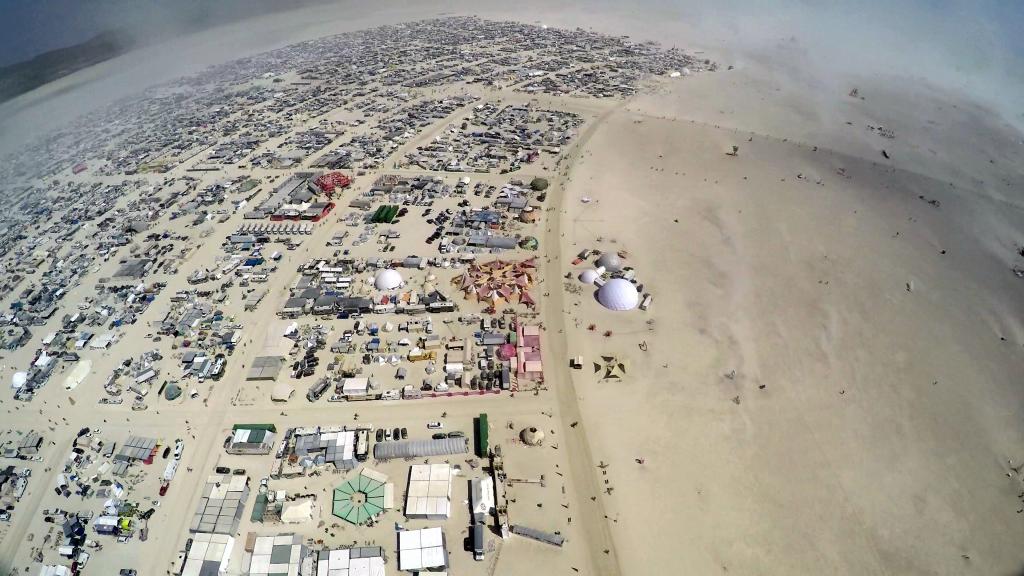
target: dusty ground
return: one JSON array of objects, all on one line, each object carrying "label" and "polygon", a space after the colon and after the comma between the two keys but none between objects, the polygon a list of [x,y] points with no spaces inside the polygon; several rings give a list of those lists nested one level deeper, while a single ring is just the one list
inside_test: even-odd
[{"label": "dusty ground", "polygon": [[[1013,134],[963,133],[973,120],[922,108],[914,114],[956,127],[952,148],[977,139],[986,146],[963,150],[961,164],[936,169],[942,180],[913,172],[932,155],[904,139],[914,120],[897,128],[895,142],[872,135],[899,160],[892,163],[843,153],[816,141],[794,141],[719,126],[757,124],[719,110],[743,110],[768,89],[737,71],[698,79],[693,95],[685,87],[638,99],[608,119],[594,136],[572,174],[563,215],[563,263],[584,247],[629,251],[628,262],[655,297],[650,312],[613,313],[600,309],[588,289],[567,299],[569,353],[591,358],[608,353],[630,360],[630,375],[621,383],[599,382],[590,369],[573,374],[595,459],[607,462],[615,493],[604,496],[623,572],[769,573],[1008,574],[1024,565],[1018,542],[1024,532],[1020,477],[1008,467],[1020,465],[1023,434],[1018,377],[1022,362],[1019,296],[1024,284],[1010,272],[1021,209],[1000,181],[984,187],[962,175],[985,170],[980,159],[993,151],[993,173],[1009,172],[1022,147],[1000,150],[988,142],[1012,141]],[[791,125],[788,134],[850,130],[858,141],[867,118],[850,110],[841,128]],[[874,113],[896,116],[908,100],[875,97]],[[718,99],[712,113],[706,96],[739,84],[747,90]],[[932,140],[940,159],[960,153]],[[761,109],[767,117],[776,111],[770,95]],[[739,144],[737,158],[724,153]]]}]

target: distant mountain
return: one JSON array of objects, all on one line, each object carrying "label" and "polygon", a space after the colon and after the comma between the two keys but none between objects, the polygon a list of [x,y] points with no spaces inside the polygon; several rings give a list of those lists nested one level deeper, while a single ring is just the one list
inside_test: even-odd
[{"label": "distant mountain", "polygon": [[46,52],[29,60],[0,68],[0,102],[8,100],[43,85],[80,70],[118,56],[132,49],[135,43],[128,34],[117,31],[107,31],[79,44]]}]

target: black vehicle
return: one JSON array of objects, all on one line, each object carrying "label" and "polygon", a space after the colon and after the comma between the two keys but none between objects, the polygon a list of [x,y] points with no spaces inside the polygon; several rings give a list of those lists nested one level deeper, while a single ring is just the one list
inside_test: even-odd
[{"label": "black vehicle", "polygon": [[385,430],[381,428],[377,428],[375,435],[375,438],[376,442],[380,442],[384,441],[384,437]]},{"label": "black vehicle", "polygon": [[162,454],[162,458],[166,460],[169,456],[171,451],[171,449],[170,446],[166,447]]},{"label": "black vehicle", "polygon": [[482,524],[474,524],[471,531],[472,547],[475,560],[480,561],[484,560],[485,553],[484,546],[485,542],[484,527]]},{"label": "black vehicle", "polygon": [[392,431],[392,439],[396,441],[400,439],[400,429],[396,427]]},{"label": "black vehicle", "polygon": [[433,439],[438,440],[447,438],[446,434],[442,432],[438,432],[440,433],[434,433],[432,436]]},{"label": "black vehicle", "polygon": [[465,436],[464,432],[460,431],[452,431],[447,434],[448,439],[449,438],[460,438],[465,437]]},{"label": "black vehicle", "polygon": [[231,470],[227,467],[221,466],[217,466],[214,471],[218,474],[229,474]]},{"label": "black vehicle", "polygon": [[407,439],[408,437],[408,432],[407,428],[403,427],[400,431],[402,440],[403,439]]},{"label": "black vehicle", "polygon": [[232,469],[232,474],[237,475],[244,475],[246,474],[246,470],[241,468],[237,468],[233,470]]}]

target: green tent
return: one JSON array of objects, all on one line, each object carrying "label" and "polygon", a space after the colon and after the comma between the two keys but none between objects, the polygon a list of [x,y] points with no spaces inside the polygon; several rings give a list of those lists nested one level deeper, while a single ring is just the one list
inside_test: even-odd
[{"label": "green tent", "polygon": [[537,238],[532,236],[527,236],[519,242],[519,247],[524,249],[531,250],[537,250],[539,246],[539,242]]},{"label": "green tent", "polygon": [[372,518],[384,511],[386,484],[363,475],[362,474],[334,488],[332,514],[350,523],[357,525],[365,524]]},{"label": "green tent", "polygon": [[171,401],[175,400],[181,396],[182,392],[181,388],[175,383],[171,383],[167,385],[164,391],[164,395],[167,400]]}]

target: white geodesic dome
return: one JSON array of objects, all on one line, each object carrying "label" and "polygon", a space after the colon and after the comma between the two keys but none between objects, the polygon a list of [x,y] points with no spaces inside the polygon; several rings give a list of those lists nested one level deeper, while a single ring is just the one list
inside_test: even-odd
[{"label": "white geodesic dome", "polygon": [[619,278],[613,278],[598,290],[598,300],[605,308],[618,311],[631,310],[637,307],[639,303],[639,295],[633,284],[626,280]]},{"label": "white geodesic dome", "polygon": [[597,264],[602,267],[611,272],[617,272],[621,270],[623,266],[621,258],[616,254],[612,252],[606,252],[599,257]]},{"label": "white geodesic dome", "polygon": [[401,274],[397,270],[391,269],[385,269],[378,272],[374,281],[374,286],[379,290],[390,290],[399,287],[403,281]]},{"label": "white geodesic dome", "polygon": [[596,270],[592,269],[585,269],[579,276],[579,281],[585,284],[593,284],[600,276]]}]

